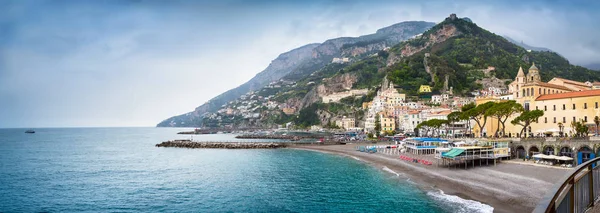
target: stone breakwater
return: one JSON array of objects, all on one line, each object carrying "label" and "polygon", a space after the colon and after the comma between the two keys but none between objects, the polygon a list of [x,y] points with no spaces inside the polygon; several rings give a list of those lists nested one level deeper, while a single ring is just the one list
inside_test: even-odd
[{"label": "stone breakwater", "polygon": [[157,147],[166,147],[189,148],[205,148],[226,149],[266,149],[283,148],[287,145],[283,143],[273,143],[251,142],[195,142],[188,140],[175,140],[173,141],[168,141],[160,143],[155,145]]}]

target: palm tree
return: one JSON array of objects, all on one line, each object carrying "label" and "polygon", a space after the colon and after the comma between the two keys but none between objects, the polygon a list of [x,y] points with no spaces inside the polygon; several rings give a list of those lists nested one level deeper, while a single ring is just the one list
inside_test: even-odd
[{"label": "palm tree", "polygon": [[563,132],[563,130],[562,130],[564,126],[562,122],[559,122],[558,124],[559,130],[559,134],[562,138]]},{"label": "palm tree", "polygon": [[600,118],[599,116],[595,116],[594,118],[594,122],[596,126],[596,137],[598,134],[598,127],[600,124]]}]

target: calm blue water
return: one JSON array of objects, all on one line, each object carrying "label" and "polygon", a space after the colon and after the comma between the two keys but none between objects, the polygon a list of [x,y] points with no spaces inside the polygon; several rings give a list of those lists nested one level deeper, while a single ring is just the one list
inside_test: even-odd
[{"label": "calm blue water", "polygon": [[[369,166],[350,158],[308,151],[284,149],[272,150],[239,150],[156,148],[155,144],[165,140],[190,137],[175,135],[180,129],[156,128],[71,128],[67,129],[36,129],[36,134],[24,134],[24,129],[0,129],[0,212],[79,212],[83,211],[120,212],[351,212],[452,212],[468,210],[463,204],[423,192],[410,183],[397,176]],[[205,137],[220,137],[224,140],[233,137],[228,135],[213,135]],[[200,135],[194,139],[203,139]]]}]

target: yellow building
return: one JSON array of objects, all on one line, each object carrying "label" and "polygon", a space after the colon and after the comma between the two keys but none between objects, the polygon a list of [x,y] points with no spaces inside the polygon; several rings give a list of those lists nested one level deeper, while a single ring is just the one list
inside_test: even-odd
[{"label": "yellow building", "polygon": [[346,130],[350,129],[355,127],[355,118],[349,118],[345,117],[341,119],[336,121],[336,125]]},{"label": "yellow building", "polygon": [[[595,126],[593,120],[595,116],[600,116],[600,110],[598,107],[600,100],[600,90],[592,90],[592,84],[579,82],[561,78],[554,78],[548,82],[542,82],[540,76],[539,70],[533,63],[526,76],[523,72],[522,68],[520,68],[514,82],[509,85],[509,90],[513,95],[513,99],[518,103],[522,104],[525,110],[540,110],[544,111],[544,115],[531,125],[531,130],[527,129],[525,133],[536,135],[550,134],[557,135],[560,130],[557,123],[563,123],[564,127],[563,131],[569,134],[572,130],[570,126],[572,121],[582,121],[588,125]],[[498,128],[498,121],[492,118],[488,118],[485,126],[482,131],[474,124],[474,134],[492,136]],[[506,125],[505,134],[514,136],[521,132],[522,126],[511,125],[509,122],[519,115],[515,115],[507,120]],[[497,102],[502,101],[499,97],[476,98],[476,105],[491,101]],[[590,133],[594,133],[594,128],[590,128]]]},{"label": "yellow building", "polygon": [[385,131],[391,131],[395,130],[395,119],[392,117],[391,116],[387,116],[381,115],[380,120],[381,127],[381,131],[382,135]]},{"label": "yellow building", "polygon": [[401,94],[396,92],[394,93],[384,93],[384,95],[386,98],[386,103],[388,107],[392,107],[399,106],[403,103],[404,103],[405,98],[405,94]]},{"label": "yellow building", "polygon": [[600,116],[600,110],[599,106],[600,100],[600,90],[588,90],[584,91],[580,91],[558,94],[544,95],[537,97],[535,103],[535,108],[544,111],[544,116],[538,119],[538,122],[532,124],[532,133],[558,133],[559,129],[558,123],[562,123],[564,126],[563,132],[570,133],[574,131],[570,125],[572,121],[582,121],[587,125],[594,128],[590,128],[589,133],[591,134],[595,133],[595,125],[593,121],[595,116]]},{"label": "yellow building", "polygon": [[430,93],[431,91],[431,87],[428,85],[421,85],[419,89],[419,93]]},{"label": "yellow building", "polygon": [[363,102],[362,105],[362,109],[368,109],[372,106],[373,102],[372,101],[370,102]]},{"label": "yellow building", "polygon": [[291,115],[295,113],[295,108],[283,108],[282,111],[287,115]]}]

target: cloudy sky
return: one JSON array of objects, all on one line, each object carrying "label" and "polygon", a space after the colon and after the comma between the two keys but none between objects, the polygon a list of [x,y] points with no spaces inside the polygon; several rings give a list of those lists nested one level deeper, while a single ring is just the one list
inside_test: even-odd
[{"label": "cloudy sky", "polygon": [[378,29],[401,21],[418,20],[438,22],[454,12],[460,17],[469,17],[477,24],[500,35],[506,35],[530,45],[546,47],[558,52],[576,64],[600,63],[600,14],[600,4],[595,1],[584,1],[576,3],[569,1],[458,1],[370,1],[366,2],[335,0],[329,1],[238,1],[232,0],[206,1],[21,1],[0,0],[0,127],[64,127],[87,126],[152,126],[168,117],[190,111],[215,96],[248,80],[267,66],[279,54],[308,43],[321,42],[330,38],[374,33]]}]

